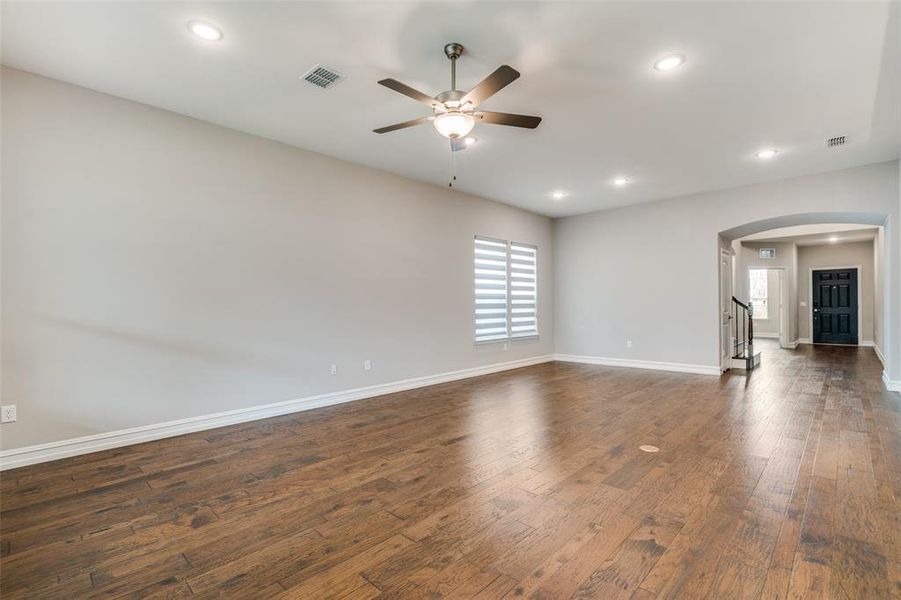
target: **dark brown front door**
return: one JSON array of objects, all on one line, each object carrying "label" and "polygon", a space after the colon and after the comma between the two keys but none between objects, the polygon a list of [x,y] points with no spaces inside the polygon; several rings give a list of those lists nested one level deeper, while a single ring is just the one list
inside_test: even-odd
[{"label": "dark brown front door", "polygon": [[814,270],[812,280],[813,317],[812,328],[813,343],[858,344],[858,312],[857,292],[858,278],[857,269]]}]

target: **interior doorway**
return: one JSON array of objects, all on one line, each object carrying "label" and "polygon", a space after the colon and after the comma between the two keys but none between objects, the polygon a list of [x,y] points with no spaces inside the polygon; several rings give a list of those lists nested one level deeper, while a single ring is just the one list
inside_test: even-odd
[{"label": "interior doorway", "polygon": [[748,290],[750,303],[753,307],[754,319],[754,335],[756,339],[772,338],[778,341],[779,347],[784,348],[791,347],[789,337],[789,312],[791,307],[789,300],[788,276],[785,267],[747,267],[747,284],[744,289]]},{"label": "interior doorway", "polygon": [[[829,317],[825,333],[837,332],[846,337],[822,342],[823,324],[814,322],[814,292],[813,271],[835,270],[834,265],[857,265],[856,345],[872,348],[885,365],[890,363],[891,347],[885,348],[889,330],[893,321],[890,307],[893,301],[892,288],[886,284],[895,258],[886,250],[894,245],[894,233],[887,215],[871,213],[804,213],[752,221],[718,233],[718,285],[717,319],[719,352],[722,370],[732,369],[729,351],[734,344],[725,320],[724,301],[727,294],[748,303],[750,294],[749,267],[782,270],[778,300],[767,297],[768,318],[777,301],[781,309],[777,320],[771,318],[770,329],[761,323],[762,315],[758,309],[754,338],[762,350],[766,346],[773,352],[813,343],[853,343],[855,316],[850,306],[839,307],[847,312]],[[848,287],[849,304],[856,294]],[[773,286],[773,279],[768,279],[768,288]]]}]

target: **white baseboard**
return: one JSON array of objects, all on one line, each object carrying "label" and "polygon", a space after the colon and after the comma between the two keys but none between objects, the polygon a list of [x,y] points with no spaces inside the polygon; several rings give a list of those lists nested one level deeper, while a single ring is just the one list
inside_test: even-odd
[{"label": "white baseboard", "polygon": [[0,452],[0,471],[159,439],[297,412],[463,379],[553,361],[553,354],[454,371],[382,384],[323,394],[297,399],[165,422],[25,447]]},{"label": "white baseboard", "polygon": [[845,344],[823,343],[816,343],[812,342],[809,338],[800,338],[794,343],[799,344],[819,345],[834,346],[848,346],[871,347],[876,347],[875,341],[870,340],[864,340],[860,341],[856,344]]},{"label": "white baseboard", "polygon": [[778,333],[764,332],[760,332],[754,331],[754,338],[771,338],[778,339],[781,335]]},{"label": "white baseboard", "polygon": [[883,371],[882,378],[886,387],[890,391],[901,392],[901,381],[890,380],[887,372]]},{"label": "white baseboard", "polygon": [[876,354],[879,359],[883,365],[884,369],[886,365],[885,357],[880,347],[874,343],[873,342],[873,347]]},{"label": "white baseboard", "polygon": [[556,354],[555,360],[563,362],[571,362],[609,366],[678,372],[720,376],[721,372],[720,366],[714,366],[702,365],[638,360],[562,354]]}]

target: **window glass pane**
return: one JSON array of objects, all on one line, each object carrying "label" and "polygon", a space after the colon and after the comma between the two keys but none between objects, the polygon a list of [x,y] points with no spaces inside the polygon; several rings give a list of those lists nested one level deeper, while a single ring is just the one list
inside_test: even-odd
[{"label": "window glass pane", "polygon": [[511,279],[509,288],[511,333],[512,337],[533,336],[538,334],[537,310],[537,248],[533,246],[516,242],[510,242],[510,251]]},{"label": "window glass pane", "polygon": [[474,240],[474,341],[487,341],[507,338],[509,334],[507,317],[509,289],[508,282],[508,244],[503,241],[477,237]]},{"label": "window glass pane", "polygon": [[750,301],[754,308],[754,318],[761,319],[768,319],[768,309],[767,302],[768,294],[767,279],[768,275],[766,269],[750,269],[750,284],[749,291]]},{"label": "window glass pane", "polygon": [[752,299],[753,311],[753,318],[758,319],[768,319],[768,304],[766,299]]},{"label": "window glass pane", "polygon": [[762,269],[752,269],[750,272],[750,298],[767,298],[767,271]]}]

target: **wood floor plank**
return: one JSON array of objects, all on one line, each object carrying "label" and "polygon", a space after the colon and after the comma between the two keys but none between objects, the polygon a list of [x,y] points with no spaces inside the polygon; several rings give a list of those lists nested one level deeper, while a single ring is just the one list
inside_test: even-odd
[{"label": "wood floor plank", "polygon": [[[13,470],[0,474],[0,587],[4,598],[117,597],[172,598],[630,598],[883,598],[901,594],[901,396],[884,390],[879,360],[870,348],[807,346],[785,351],[763,340],[763,366],[749,375],[704,376],[562,363],[550,363]],[[653,455],[637,449],[643,443],[660,447]]]}]

